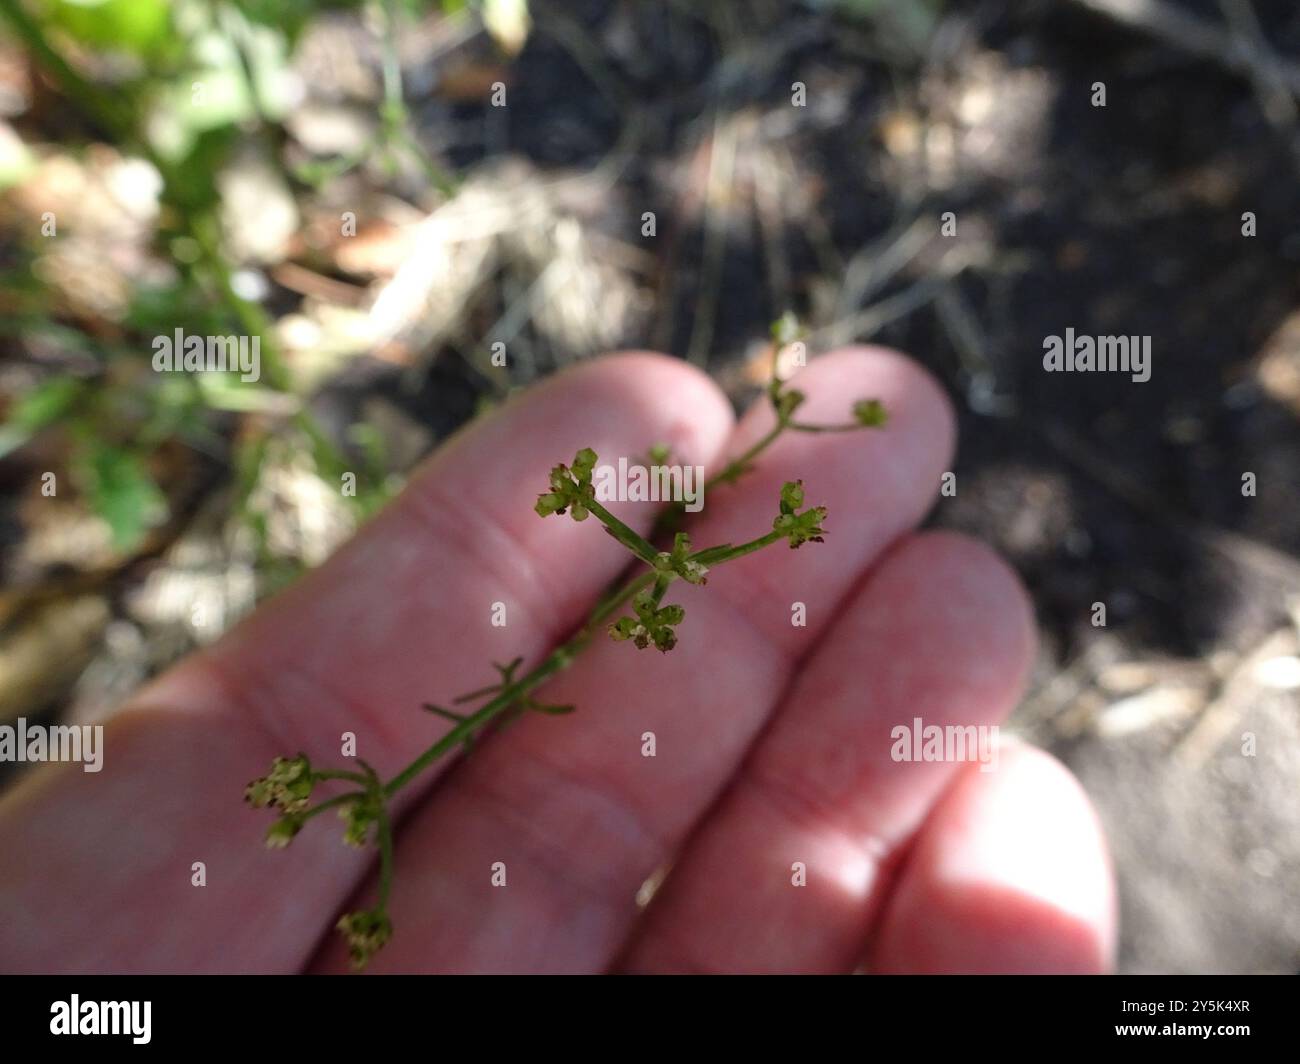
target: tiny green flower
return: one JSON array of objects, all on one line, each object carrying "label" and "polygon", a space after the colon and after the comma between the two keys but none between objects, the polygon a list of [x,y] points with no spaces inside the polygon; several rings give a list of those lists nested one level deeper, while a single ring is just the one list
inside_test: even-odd
[{"label": "tiny green flower", "polygon": [[568,510],[575,521],[581,522],[589,516],[589,510],[585,503],[596,496],[591,482],[592,474],[597,457],[596,452],[589,448],[583,448],[575,456],[572,469],[562,464],[554,466],[550,473],[551,491],[540,494],[534,508],[540,516],[562,515]]},{"label": "tiny green flower", "polygon": [[252,781],[247,785],[244,796],[246,801],[255,808],[265,808],[271,804],[273,791],[272,786],[266,778],[262,777]]},{"label": "tiny green flower", "polygon": [[301,754],[294,758],[275,758],[267,776],[252,781],[245,790],[245,799],[255,808],[278,808],[287,813],[296,813],[307,806],[315,781],[308,758]]},{"label": "tiny green flower", "polygon": [[555,492],[540,494],[535,507],[536,512],[543,517],[558,513],[563,513],[566,506],[566,499],[562,494]]},{"label": "tiny green flower", "polygon": [[654,619],[657,624],[674,626],[681,623],[684,618],[684,609],[681,605],[672,604],[658,609],[654,614]]},{"label": "tiny green flower", "polygon": [[652,636],[656,648],[665,654],[674,648],[677,642],[675,632],[669,627],[658,627],[653,631]]},{"label": "tiny green flower", "polygon": [[273,849],[281,849],[286,848],[301,829],[302,823],[300,819],[295,816],[285,816],[273,823],[266,833],[265,842],[267,847]]},{"label": "tiny green flower", "polygon": [[579,484],[590,483],[593,470],[598,457],[595,451],[588,447],[577,452],[573,464],[572,470]]},{"label": "tiny green flower", "polygon": [[803,505],[804,499],[804,493],[801,480],[793,482],[786,482],[781,489],[780,498],[780,512],[787,515],[794,514],[799,507]]},{"label": "tiny green flower", "polygon": [[801,481],[787,482],[782,487],[780,501],[780,513],[773,523],[773,530],[788,538],[790,547],[794,549],[806,542],[823,542],[824,529],[820,527],[821,521],[825,520],[828,510],[824,507],[813,507],[801,513],[796,512],[805,500]]},{"label": "tiny green flower", "polygon": [[645,588],[633,598],[632,605],[636,616],[621,618],[608,627],[609,636],[616,641],[632,640],[637,649],[645,649],[652,644],[662,652],[667,652],[676,645],[677,639],[673,630],[684,618],[684,608],[675,604],[656,608],[652,592]]},{"label": "tiny green flower", "polygon": [[882,427],[887,423],[888,413],[883,403],[877,399],[856,401],[852,409],[853,416],[856,422],[865,427]]},{"label": "tiny green flower", "polygon": [[392,923],[386,912],[381,910],[364,910],[346,914],[340,918],[336,925],[347,941],[351,963],[354,969],[359,970],[365,967],[371,957],[389,941],[392,935]]},{"label": "tiny green flower", "polygon": [[675,537],[673,550],[669,552],[659,552],[654,561],[654,568],[661,572],[673,572],[691,584],[706,584],[707,567],[689,557],[692,552],[690,536],[686,533],[678,532]]},{"label": "tiny green flower", "polygon": [[623,617],[609,626],[608,631],[611,638],[615,641],[625,641],[629,639],[638,639],[637,645],[644,648],[646,635],[644,626],[636,617]]},{"label": "tiny green flower", "polygon": [[376,802],[368,797],[347,804],[338,810],[338,815],[345,824],[344,843],[355,848],[365,848],[371,827],[378,821],[380,810]]}]

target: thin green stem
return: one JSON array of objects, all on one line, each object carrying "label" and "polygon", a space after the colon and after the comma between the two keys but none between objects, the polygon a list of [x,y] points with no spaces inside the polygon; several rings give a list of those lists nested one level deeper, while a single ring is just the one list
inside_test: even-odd
[{"label": "thin green stem", "polygon": [[616,610],[632,598],[635,594],[655,581],[658,574],[654,572],[646,572],[626,584],[618,594],[606,600],[591,614],[580,631],[589,637],[594,634],[599,625],[609,618]]},{"label": "thin green stem", "polygon": [[692,555],[691,559],[706,565],[717,565],[752,553],[785,538],[785,533],[774,531],[739,546],[723,545],[707,549]]},{"label": "thin green stem", "polygon": [[729,461],[721,471],[705,481],[704,486],[705,492],[721,483],[734,483],[748,468],[751,462],[776,440],[788,425],[785,421],[779,419],[772,429],[738,457]]},{"label": "thin green stem", "polygon": [[604,524],[613,536],[639,558],[652,566],[660,552],[649,541],[616,517],[594,499],[584,500],[583,505]]},{"label": "thin green stem", "polygon": [[662,572],[656,578],[651,597],[651,603],[657,609],[662,601],[663,597],[676,575],[674,572]]},{"label": "thin green stem", "polygon": [[[656,572],[644,573],[624,585],[620,591],[609,597],[594,610],[575,635],[558,647],[527,675],[500,690],[492,699],[477,711],[462,718],[435,743],[417,757],[383,787],[384,796],[391,796],[405,786],[431,764],[471,737],[550,677],[568,667],[574,658],[592,639],[604,621],[642,589],[654,583],[656,589],[656,606],[676,574]],[[738,546],[724,545],[700,551],[690,557],[701,564],[716,565],[750,554],[784,538],[782,533],[774,531]]]},{"label": "thin green stem", "polygon": [[394,861],[393,856],[393,843],[391,823],[386,807],[382,802],[379,807],[377,828],[380,856],[379,909],[386,912],[391,894]]},{"label": "thin green stem", "polygon": [[403,126],[407,117],[402,84],[402,76],[397,44],[397,23],[398,19],[397,4],[392,0],[385,0],[383,5],[385,26],[382,53],[382,68],[384,95],[384,122],[391,128]]},{"label": "thin green stem", "polygon": [[365,797],[364,792],[348,792],[329,799],[298,814],[299,820],[304,823],[330,808],[334,808],[351,801],[355,801]]},{"label": "thin green stem", "polygon": [[571,655],[577,648],[577,637],[554,652],[535,669],[519,681],[504,689],[477,711],[463,718],[438,740],[383,786],[384,796],[391,796],[403,787],[428,766],[467,739],[550,676],[566,667],[571,659]]},{"label": "thin green stem", "polygon": [[556,649],[528,674],[503,689],[490,701],[475,712],[463,718],[436,742],[417,757],[383,787],[384,795],[391,796],[407,784],[427,767],[476,733],[551,676],[567,668],[575,656],[594,636],[605,619],[655,578],[655,573],[646,573],[633,580],[595,609],[575,635]]},{"label": "thin green stem", "polygon": [[400,58],[398,52],[398,4],[393,0],[385,0],[383,7],[385,24],[382,61],[384,100],[382,116],[384,147],[392,160],[394,148],[403,148],[414,158],[428,179],[444,197],[451,198],[458,190],[457,183],[433,163],[412,132],[409,111],[405,103]]}]

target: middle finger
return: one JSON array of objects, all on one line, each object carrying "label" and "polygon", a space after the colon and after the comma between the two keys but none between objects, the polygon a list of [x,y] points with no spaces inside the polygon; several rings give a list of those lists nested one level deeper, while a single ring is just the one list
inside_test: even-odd
[{"label": "middle finger", "polygon": [[[577,703],[579,714],[565,723],[531,715],[483,742],[406,824],[398,842],[391,909],[395,938],[372,966],[385,971],[592,971],[607,967],[639,916],[636,892],[649,874],[666,861],[725,785],[776,704],[800,657],[835,613],[837,603],[884,548],[923,517],[951,455],[954,433],[952,414],[939,386],[912,362],[890,351],[860,348],[836,352],[810,365],[794,383],[809,396],[799,415],[806,422],[843,422],[853,399],[875,396],[884,402],[891,417],[885,430],[819,435],[787,433],[759,460],[759,467],[737,486],[714,491],[691,535],[697,548],[754,538],[770,529],[782,481],[803,478],[809,504],[829,506],[827,542],[792,551],[779,545],[714,570],[705,589],[674,585],[670,598],[686,608],[677,647],[666,657],[601,640],[539,695],[546,701]],[[770,427],[772,412],[762,403],[744,418],[728,451],[737,454]],[[318,962],[324,968],[342,967],[344,951],[332,941]],[[805,604],[806,627],[791,624],[796,602]]]}]

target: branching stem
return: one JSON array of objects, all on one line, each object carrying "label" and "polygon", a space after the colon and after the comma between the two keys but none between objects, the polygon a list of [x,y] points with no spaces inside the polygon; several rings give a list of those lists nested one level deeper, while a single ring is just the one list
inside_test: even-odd
[{"label": "branching stem", "polygon": [[[540,495],[535,510],[543,517],[568,513],[578,522],[591,515],[645,567],[608,591],[574,632],[521,677],[522,657],[496,667],[501,680],[453,699],[455,706],[487,699],[483,706],[463,714],[426,702],[425,708],[451,722],[451,728],[385,783],[361,761],[365,774],[339,770],[313,771],[305,758],[277,759],[270,776],[249,785],[256,804],[281,804],[291,818],[274,827],[267,841],[284,846],[303,822],[328,808],[354,803],[343,818],[350,821],[346,841],[364,845],[372,824],[381,861],[377,908],[345,915],[338,925],[348,939],[354,963],[360,966],[389,939],[392,929],[387,912],[393,882],[393,834],[389,801],[437,761],[471,742],[488,727],[506,723],[529,710],[562,715],[574,707],[545,704],[531,697],[538,687],[568,667],[605,627],[613,639],[668,652],[677,644],[675,628],[685,616],[683,606],[663,602],[676,579],[703,585],[710,570],[786,539],[792,548],[824,538],[825,507],[805,507],[802,481],[787,482],[780,492],[779,511],[770,531],[744,543],[715,545],[692,553],[689,534],[677,532],[670,550],[662,550],[595,500],[590,478],[598,455],[587,447],[576,455],[572,467],[558,465],[551,470],[551,490]],[[772,428],[706,483],[706,487],[735,482],[753,467],[753,461],[786,431],[839,432],[884,424],[883,408],[874,399],[854,404],[855,423],[821,426],[794,421],[793,413],[803,401],[802,393],[786,389],[774,378],[768,391],[777,419]],[[339,795],[298,813],[314,781],[341,780],[359,784],[364,789]],[[617,617],[630,603],[633,613]],[[668,515],[681,517],[680,506]]]}]

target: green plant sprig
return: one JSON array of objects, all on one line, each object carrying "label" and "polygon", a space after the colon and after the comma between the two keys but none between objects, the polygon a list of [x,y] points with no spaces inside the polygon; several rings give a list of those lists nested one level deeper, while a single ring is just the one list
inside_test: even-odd
[{"label": "green plant sprig", "polygon": [[[361,772],[313,768],[305,755],[275,759],[268,775],[250,783],[244,795],[251,805],[279,811],[265,838],[269,847],[286,847],[308,820],[333,807],[346,822],[344,841],[353,846],[377,845],[380,861],[380,883],[376,906],[344,915],[335,926],[346,938],[353,967],[359,969],[392,937],[392,924],[388,911],[394,871],[390,800],[431,766],[460,748],[468,752],[481,734],[532,711],[555,716],[574,712],[575,706],[541,703],[533,694],[546,681],[567,668],[604,631],[612,640],[667,652],[674,648],[685,608],[663,601],[675,581],[704,586],[712,569],[785,540],[791,549],[824,539],[825,506],[806,506],[802,480],[783,484],[771,530],[748,541],[694,550],[688,532],[676,531],[670,549],[662,550],[609,512],[596,498],[592,478],[598,455],[586,447],[576,454],[571,465],[558,464],[551,470],[549,488],[538,496],[534,509],[542,517],[567,515],[580,524],[591,516],[634,557],[641,570],[616,582],[572,635],[521,676],[522,658],[496,665],[499,681],[454,698],[453,707],[485,700],[478,708],[463,712],[428,702],[424,709],[451,722],[449,730],[385,783],[364,761]],[[822,426],[797,422],[793,415],[805,399],[802,393],[784,387],[775,374],[768,391],[777,422],[763,437],[704,484],[733,483],[754,467],[754,460],[786,431],[836,432],[878,427],[885,423],[884,407],[875,399],[854,403],[852,423]],[[357,788],[309,805],[318,784],[343,781]],[[648,453],[656,460],[667,459],[666,449],[654,446]]]}]

